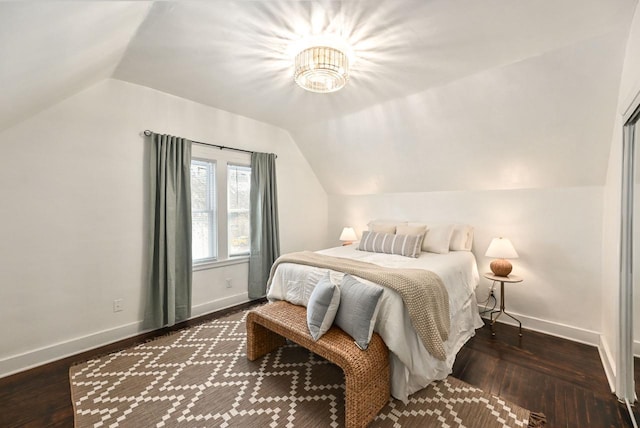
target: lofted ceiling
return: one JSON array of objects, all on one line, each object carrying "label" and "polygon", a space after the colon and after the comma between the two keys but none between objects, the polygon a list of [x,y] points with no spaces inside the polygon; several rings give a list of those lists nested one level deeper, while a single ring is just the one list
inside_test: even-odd
[{"label": "lofted ceiling", "polygon": [[[472,0],[255,1],[168,1],[0,2],[0,130],[108,77],[138,84],[278,126],[290,132],[328,193],[359,194],[387,192],[601,185],[604,181],[628,30],[636,4],[634,0],[569,0],[553,1]],[[292,46],[308,35],[334,33],[350,43],[356,56],[349,83],[342,91],[331,94],[312,94],[297,87],[292,80]]]}]

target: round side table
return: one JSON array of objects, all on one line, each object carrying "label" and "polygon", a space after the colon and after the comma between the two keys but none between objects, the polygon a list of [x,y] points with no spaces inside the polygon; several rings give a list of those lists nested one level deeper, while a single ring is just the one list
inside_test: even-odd
[{"label": "round side table", "polygon": [[[495,336],[495,331],[494,327],[495,323],[498,319],[503,313],[514,320],[519,323],[519,336],[522,337],[522,325],[520,321],[512,315],[505,311],[505,298],[504,283],[518,283],[524,281],[521,277],[512,274],[506,277],[497,276],[490,272],[488,272],[483,274],[484,277],[490,280],[500,282],[500,309],[491,311],[490,315],[491,323],[491,328],[492,336]],[[495,318],[493,318],[494,314],[497,314]]]}]

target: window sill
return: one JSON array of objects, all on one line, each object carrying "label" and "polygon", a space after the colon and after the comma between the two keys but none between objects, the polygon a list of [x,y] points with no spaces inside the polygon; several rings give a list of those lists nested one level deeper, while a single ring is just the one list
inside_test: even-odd
[{"label": "window sill", "polygon": [[218,260],[207,262],[200,263],[192,265],[192,271],[198,271],[218,268],[232,265],[248,263],[249,261],[249,256],[240,256],[222,260]]}]

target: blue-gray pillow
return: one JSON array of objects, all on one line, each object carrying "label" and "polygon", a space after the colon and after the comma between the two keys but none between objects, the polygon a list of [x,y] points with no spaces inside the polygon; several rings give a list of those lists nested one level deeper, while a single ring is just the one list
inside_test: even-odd
[{"label": "blue-gray pillow", "polygon": [[307,306],[307,322],[310,333],[313,339],[317,341],[320,337],[330,329],[333,323],[340,304],[340,288],[335,285],[331,282],[329,272],[327,272],[325,276],[317,283],[310,296]]},{"label": "blue-gray pillow", "polygon": [[372,336],[381,295],[384,291],[381,287],[362,283],[346,273],[343,278],[340,288],[341,297],[340,305],[334,323],[348,334],[353,337],[356,344],[360,349],[365,350],[367,349]]}]

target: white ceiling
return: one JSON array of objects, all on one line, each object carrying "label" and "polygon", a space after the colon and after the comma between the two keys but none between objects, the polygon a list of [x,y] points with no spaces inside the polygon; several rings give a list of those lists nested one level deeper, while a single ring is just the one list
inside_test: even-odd
[{"label": "white ceiling", "polygon": [[0,130],[104,79],[112,76],[137,29],[144,20],[150,4],[142,2],[0,2]]},{"label": "white ceiling", "polygon": [[[329,2],[231,1],[129,2],[0,2],[0,129],[10,125],[98,81],[111,77],[139,84],[282,127],[290,132],[329,193],[357,193],[586,185],[603,184],[628,28],[635,6],[634,0],[564,0],[551,2],[499,0],[386,0]],[[291,46],[307,35],[326,33],[338,34],[352,44],[356,57],[348,87],[334,94],[313,94],[296,87],[292,80]]]}]

